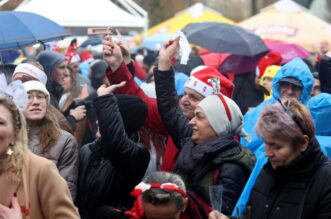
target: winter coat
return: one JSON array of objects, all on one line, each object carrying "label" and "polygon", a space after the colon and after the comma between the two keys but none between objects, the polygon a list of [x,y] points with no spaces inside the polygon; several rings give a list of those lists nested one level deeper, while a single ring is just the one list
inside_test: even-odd
[{"label": "winter coat", "polygon": [[160,169],[162,171],[172,171],[174,167],[175,162],[174,158],[177,152],[177,148],[173,144],[172,140],[164,126],[159,113],[157,103],[155,98],[151,98],[146,95],[143,90],[139,87],[135,81],[133,76],[129,70],[127,65],[123,62],[117,70],[113,72],[109,66],[106,71],[106,75],[111,85],[112,84],[117,84],[123,81],[127,81],[124,87],[120,88],[115,91],[116,94],[125,94],[134,95],[139,97],[147,104],[148,108],[148,114],[144,125],[159,135],[166,137],[166,145],[165,150],[163,143],[162,145],[157,142],[153,142],[158,151],[163,151],[164,149],[162,160],[162,165]]},{"label": "winter coat", "polygon": [[[23,181],[19,186],[17,193],[18,202],[21,207],[23,216],[24,219],[28,218],[33,219],[76,219],[80,218],[77,210],[74,205],[67,186],[64,180],[60,175],[53,163],[46,159],[33,154],[28,151],[25,156],[23,171]],[[0,189],[6,189],[5,187]],[[28,208],[25,206],[31,206]]]},{"label": "winter coat", "polygon": [[313,119],[315,127],[316,137],[321,147],[322,152],[327,155],[330,160],[331,158],[331,125],[330,127],[331,119],[331,94],[325,93],[321,93],[313,97],[308,101],[307,106],[309,109]]},{"label": "winter coat", "polygon": [[63,130],[60,131],[60,135],[58,139],[55,144],[51,146],[48,152],[43,152],[40,143],[38,135],[39,129],[33,127],[29,127],[29,140],[28,144],[29,148],[33,153],[52,161],[56,166],[59,171],[60,175],[66,180],[67,184],[73,198],[74,200],[76,196],[78,169],[78,146],[76,141],[74,137],[69,133]]},{"label": "winter coat", "polygon": [[257,179],[249,198],[248,204],[250,207],[250,212],[251,218],[258,219],[280,219],[308,219],[312,218],[325,219],[331,218],[331,163],[321,152],[317,141],[315,139],[305,152],[287,166],[275,169],[272,168],[270,162],[266,164]]},{"label": "winter coat", "polygon": [[263,142],[261,138],[257,136],[257,134],[255,130],[255,126],[257,122],[261,112],[267,105],[276,103],[280,97],[279,86],[279,81],[286,77],[293,77],[298,79],[303,85],[303,87],[300,99],[300,103],[306,104],[310,97],[310,93],[314,84],[314,80],[312,75],[307,65],[300,59],[296,58],[279,69],[277,73],[273,79],[272,85],[272,89],[273,97],[265,101],[260,104],[255,108],[247,112],[244,116],[244,125],[243,127],[250,136],[250,142],[248,142],[242,138],[241,140],[241,144],[247,147],[254,152],[260,147]]},{"label": "winter coat", "polygon": [[[208,191],[208,185],[219,184],[224,186],[222,211],[226,214],[230,214],[243,189],[251,171],[255,163],[255,158],[252,153],[245,149],[237,142],[233,140],[232,136],[219,138],[209,142],[197,145],[191,140],[192,130],[188,123],[188,120],[182,113],[178,103],[178,97],[175,89],[163,83],[156,87],[158,105],[159,111],[165,126],[167,129],[179,151],[176,163],[175,171],[183,177],[188,190],[195,192],[199,196],[207,203],[210,203]],[[173,77],[172,70],[165,72],[161,72],[155,68],[154,72],[156,80],[164,75],[167,77]],[[212,179],[215,171],[219,174],[215,181],[206,179]],[[244,160],[248,162],[240,162]]]},{"label": "winter coat", "polygon": [[132,206],[133,200],[129,194],[138,183],[142,180],[150,159],[148,150],[141,144],[130,140],[125,132],[121,116],[117,104],[117,98],[112,94],[95,98],[94,103],[97,115],[101,138],[93,142],[82,147],[79,156],[79,166],[78,189],[76,203],[83,219],[106,218],[114,218],[117,212],[114,208],[128,208]]}]

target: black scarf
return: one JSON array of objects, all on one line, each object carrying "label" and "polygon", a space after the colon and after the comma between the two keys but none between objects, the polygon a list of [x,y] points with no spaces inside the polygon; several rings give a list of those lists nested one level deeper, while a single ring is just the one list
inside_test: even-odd
[{"label": "black scarf", "polygon": [[[186,141],[183,145],[184,145],[179,154],[176,163],[175,172],[181,173],[185,175],[189,175],[199,164],[204,163],[210,162],[217,157],[221,156],[227,157],[235,155],[240,153],[240,148],[238,143],[234,141],[231,137],[225,137],[227,138],[222,137],[202,144],[195,144],[189,137]],[[233,149],[237,146],[237,150]]]}]

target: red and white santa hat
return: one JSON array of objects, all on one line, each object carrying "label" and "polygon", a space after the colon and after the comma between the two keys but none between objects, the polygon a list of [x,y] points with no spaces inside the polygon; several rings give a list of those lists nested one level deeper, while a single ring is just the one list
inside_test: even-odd
[{"label": "red and white santa hat", "polygon": [[211,126],[218,136],[229,136],[237,135],[243,137],[249,141],[249,137],[247,133],[243,130],[243,116],[237,104],[231,99],[224,95],[220,94],[215,94],[217,95],[212,95],[205,98],[197,105],[202,109],[206,116]]},{"label": "red and white santa hat", "polygon": [[204,96],[209,96],[213,94],[218,93],[213,86],[213,79],[217,79],[220,83],[220,92],[225,95],[231,98],[234,90],[234,85],[231,80],[230,80],[223,75],[214,68],[213,67],[205,66],[198,66],[191,71],[191,75],[189,79],[187,80],[184,86],[185,87],[192,89]]}]

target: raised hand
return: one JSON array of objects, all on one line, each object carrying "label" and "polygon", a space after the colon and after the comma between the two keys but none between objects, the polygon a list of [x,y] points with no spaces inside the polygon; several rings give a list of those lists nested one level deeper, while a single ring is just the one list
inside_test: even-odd
[{"label": "raised hand", "polygon": [[104,37],[103,42],[103,57],[105,61],[110,67],[113,70],[111,71],[116,71],[119,67],[123,61],[123,57],[121,49],[119,45],[114,42],[111,36],[111,35],[108,34]]},{"label": "raised hand", "polygon": [[162,71],[165,71],[170,69],[171,65],[171,59],[174,58],[179,49],[179,37],[177,37],[177,38],[173,40],[169,40],[165,42],[165,43],[159,52],[159,60],[158,69]]},{"label": "raised hand", "polygon": [[116,28],[116,32],[118,40],[118,44],[120,47],[122,54],[125,64],[129,64],[131,61],[131,56],[129,48],[126,47],[128,46],[125,46],[122,36],[119,30],[117,29]]},{"label": "raised hand", "polygon": [[126,83],[126,81],[122,81],[122,82],[118,84],[114,84],[107,87],[105,84],[101,85],[97,90],[97,94],[98,96],[102,96],[113,92],[117,89],[123,87]]},{"label": "raised hand", "polygon": [[74,109],[70,110],[70,115],[74,117],[76,121],[80,121],[86,117],[86,109],[85,105],[81,105],[79,106],[78,106]]}]

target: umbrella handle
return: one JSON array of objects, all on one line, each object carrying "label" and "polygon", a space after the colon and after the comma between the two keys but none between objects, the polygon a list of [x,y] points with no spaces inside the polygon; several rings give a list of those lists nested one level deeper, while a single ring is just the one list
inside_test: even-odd
[{"label": "umbrella handle", "polygon": [[45,49],[46,51],[46,44],[42,41],[38,40],[38,44],[39,42],[42,46],[44,51]]}]

